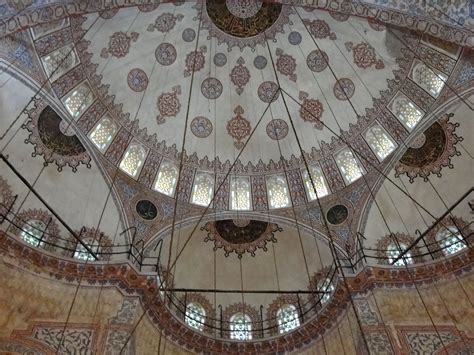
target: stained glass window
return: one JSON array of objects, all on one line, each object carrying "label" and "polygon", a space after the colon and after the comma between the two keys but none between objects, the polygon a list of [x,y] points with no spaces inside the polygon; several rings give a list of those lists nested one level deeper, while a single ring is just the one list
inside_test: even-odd
[{"label": "stained glass window", "polygon": [[110,144],[117,131],[117,126],[111,119],[107,117],[102,117],[89,135],[91,140],[94,144],[101,152],[105,152]]},{"label": "stained glass window", "polygon": [[251,210],[251,193],[250,182],[248,178],[244,177],[233,177],[230,190],[231,210]]},{"label": "stained glass window", "polygon": [[252,325],[251,318],[247,315],[243,313],[238,313],[233,315],[230,319],[230,338],[238,340],[252,340]]},{"label": "stained glass window", "polygon": [[416,126],[423,116],[423,112],[416,107],[409,99],[402,95],[400,95],[393,101],[392,106],[392,111],[399,119],[410,131]]},{"label": "stained glass window", "polygon": [[333,284],[329,278],[325,278],[325,279],[320,280],[317,285],[317,290],[325,293],[320,293],[319,296],[322,304],[327,303],[329,300],[333,291],[335,290],[335,288]]},{"label": "stained glass window", "polygon": [[192,196],[192,203],[203,206],[208,206],[211,202],[213,195],[214,185],[214,181],[213,177],[205,173],[196,173],[196,174]]},{"label": "stained glass window", "polygon": [[205,311],[203,307],[199,304],[197,303],[189,303],[186,308],[185,321],[189,326],[198,330],[202,331],[204,327],[205,321]]},{"label": "stained glass window", "polygon": [[345,149],[339,153],[336,157],[336,162],[341,172],[346,184],[350,184],[362,176],[363,171],[358,162],[355,158],[351,150]]},{"label": "stained glass window", "polygon": [[[392,264],[395,259],[401,254],[401,251],[403,251],[407,249],[407,245],[403,243],[399,243],[399,248],[396,243],[392,243],[388,246],[387,251],[387,255],[389,263],[390,264]],[[412,264],[413,260],[410,252],[408,252],[404,254],[403,258],[400,259],[396,261],[393,265],[398,266],[405,266],[405,260],[407,264]]]},{"label": "stained glass window", "polygon": [[447,229],[443,228],[437,233],[436,238],[445,255],[450,255],[456,253],[462,249],[466,248],[466,244],[463,241],[462,235],[456,227],[450,227]]},{"label": "stained glass window", "polygon": [[76,118],[80,117],[85,110],[91,105],[94,100],[94,96],[89,86],[85,83],[83,83],[71,91],[63,98],[63,102],[71,116]]},{"label": "stained glass window", "polygon": [[376,123],[367,130],[365,134],[365,138],[368,144],[378,157],[381,161],[387,157],[396,147],[394,142],[384,130]]},{"label": "stained glass window", "polygon": [[144,148],[138,144],[134,143],[130,144],[126,151],[120,164],[120,169],[122,170],[134,178],[137,176],[145,160],[146,152]]},{"label": "stained glass window", "polygon": [[279,208],[290,207],[291,203],[289,192],[285,178],[281,176],[271,176],[267,178],[267,191],[269,203],[270,208],[274,209]]},{"label": "stained glass window", "polygon": [[[94,261],[95,259],[93,255],[85,248],[85,246],[78,242],[75,249],[74,258],[85,261]],[[99,251],[98,250],[98,241],[93,240],[95,241],[83,241],[83,243],[87,245],[94,253]]]},{"label": "stained glass window", "polygon": [[297,309],[294,305],[290,304],[286,304],[279,309],[277,313],[277,318],[279,329],[280,334],[287,332],[296,328],[300,325],[300,321]]},{"label": "stained glass window", "polygon": [[433,96],[436,97],[439,95],[444,86],[444,84],[447,78],[445,75],[438,72],[435,72],[423,63],[417,63],[414,68],[412,74],[413,80],[425,90]]},{"label": "stained glass window", "polygon": [[40,246],[44,243],[40,241],[47,226],[42,221],[36,220],[31,220],[23,225],[21,233],[21,238],[27,243],[33,246]]},{"label": "stained glass window", "polygon": [[309,168],[314,185],[316,189],[316,194],[315,192],[310,178],[307,170],[303,170],[302,175],[306,190],[308,195],[308,199],[311,201],[317,198],[322,198],[328,194],[328,188],[325,181],[321,168],[318,166],[312,165],[314,166],[309,166]]},{"label": "stained glass window", "polygon": [[173,196],[176,187],[179,171],[178,173],[178,168],[169,162],[165,161],[161,163],[157,176],[154,188],[157,191],[169,196]]},{"label": "stained glass window", "polygon": [[58,78],[64,74],[77,64],[77,57],[71,45],[67,45],[47,55],[42,58],[43,65],[47,76],[52,81]]}]

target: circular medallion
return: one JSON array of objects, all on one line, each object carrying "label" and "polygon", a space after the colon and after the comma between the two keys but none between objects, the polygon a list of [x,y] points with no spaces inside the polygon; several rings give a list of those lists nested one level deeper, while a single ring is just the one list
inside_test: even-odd
[{"label": "circular medallion", "polygon": [[194,135],[199,138],[205,138],[209,136],[212,132],[213,128],[211,121],[205,117],[199,116],[193,119],[191,123],[191,130]]},{"label": "circular medallion", "polygon": [[294,45],[298,45],[301,43],[302,39],[302,37],[300,33],[295,31],[292,31],[288,36],[288,40],[290,44]]},{"label": "circular medallion", "polygon": [[262,0],[226,0],[226,6],[229,11],[232,15],[242,19],[246,19],[255,16],[262,7]]},{"label": "circular medallion", "polygon": [[220,67],[224,66],[227,62],[227,58],[225,54],[223,53],[216,53],[213,59],[214,64],[219,67]]},{"label": "circular medallion", "polygon": [[327,221],[332,224],[334,225],[338,225],[342,223],[347,220],[348,214],[348,210],[346,206],[342,205],[335,205],[329,209],[326,216],[327,216]]},{"label": "circular medallion", "polygon": [[272,139],[274,140],[278,140],[282,139],[286,137],[288,133],[288,127],[287,123],[283,120],[279,119],[274,119],[268,123],[266,127],[266,131],[268,136]]},{"label": "circular medallion", "polygon": [[312,50],[307,57],[307,65],[309,69],[315,72],[320,72],[324,70],[328,65],[329,58],[327,54],[323,51],[319,50]]},{"label": "circular medallion", "polygon": [[155,55],[156,59],[161,65],[168,66],[174,63],[176,59],[177,55],[176,49],[175,48],[172,44],[168,43],[161,43],[157,48],[155,52]]},{"label": "circular medallion", "polygon": [[257,56],[256,58],[255,56],[254,63],[253,61],[255,68],[256,68],[261,70],[265,68],[267,64],[267,59],[263,56]]},{"label": "circular medallion", "polygon": [[234,220],[223,220],[215,222],[215,227],[218,234],[226,241],[230,243],[235,244],[251,243],[260,238],[261,235],[266,231],[268,224],[267,222],[252,220],[249,221],[245,226],[241,226],[234,224]]},{"label": "circular medallion", "polygon": [[333,92],[336,98],[340,100],[346,100],[350,99],[353,95],[355,91],[355,86],[351,79],[347,78],[341,78],[335,83],[333,88]]},{"label": "circular medallion", "polygon": [[209,99],[217,99],[222,94],[223,88],[222,84],[217,78],[211,77],[206,79],[202,82],[201,89],[201,91],[204,96]]},{"label": "circular medallion", "polygon": [[136,92],[140,92],[144,91],[147,87],[148,83],[148,78],[146,74],[143,70],[136,68],[131,70],[128,74],[127,78],[127,82],[130,89]]},{"label": "circular medallion", "polygon": [[156,206],[150,201],[148,200],[140,200],[136,205],[136,211],[140,217],[146,220],[152,220],[156,218],[158,213]]},{"label": "circular medallion", "polygon": [[196,37],[196,33],[194,29],[190,28],[186,28],[183,32],[182,35],[182,39],[186,42],[190,42],[194,41],[195,37]]},{"label": "circular medallion", "polygon": [[74,132],[72,124],[64,120],[61,120],[59,124],[59,131],[65,136],[72,137],[70,136],[75,136],[75,132]]},{"label": "circular medallion", "polygon": [[419,149],[423,147],[425,145],[426,141],[426,135],[423,133],[421,133],[413,140],[409,146],[411,148],[415,149]]},{"label": "circular medallion", "polygon": [[275,101],[278,99],[279,95],[280,94],[278,85],[275,82],[269,81],[268,81],[261,83],[258,89],[258,96],[262,101],[266,103],[270,103]]}]

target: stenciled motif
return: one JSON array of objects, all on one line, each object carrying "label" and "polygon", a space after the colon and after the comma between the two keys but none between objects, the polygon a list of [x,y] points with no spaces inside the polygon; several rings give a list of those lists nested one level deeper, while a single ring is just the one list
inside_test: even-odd
[{"label": "stenciled motif", "polygon": [[237,88],[236,87],[236,92],[240,95],[242,94],[245,86],[249,81],[250,79],[250,73],[246,66],[244,65],[245,63],[244,59],[240,56],[237,61],[237,65],[231,70],[230,77],[232,82]]},{"label": "stenciled motif", "polygon": [[280,140],[286,137],[288,133],[288,125],[284,120],[280,119],[273,119],[267,124],[266,129],[267,134],[271,139],[276,140]]},{"label": "stenciled motif", "polygon": [[178,95],[181,94],[181,90],[180,86],[172,87],[172,92],[164,93],[159,96],[157,100],[157,105],[159,113],[157,117],[157,123],[161,124],[165,123],[165,119],[168,117],[174,117],[179,113],[181,106],[179,100]]},{"label": "stenciled motif", "polygon": [[297,78],[297,75],[295,74],[296,68],[296,61],[291,55],[285,54],[283,50],[279,48],[276,50],[276,54],[278,58],[276,63],[276,67],[278,71],[282,74],[286,76],[291,80],[295,82],[296,82]]},{"label": "stenciled motif", "polygon": [[99,16],[102,18],[107,20],[112,18],[118,13],[119,9],[117,7],[116,9],[112,9],[101,11],[99,12]]},{"label": "stenciled motif", "polygon": [[256,68],[261,70],[265,68],[267,64],[267,59],[263,56],[262,56],[258,55],[260,56],[255,57],[254,62],[253,61],[255,68]]},{"label": "stenciled motif", "polygon": [[213,128],[213,126],[211,122],[208,118],[201,116],[199,116],[194,118],[191,122],[191,130],[194,135],[199,138],[205,138],[209,136],[212,132]]},{"label": "stenciled motif", "polygon": [[152,32],[155,30],[164,33],[168,32],[175,27],[177,21],[181,21],[183,19],[183,15],[178,14],[176,16],[170,13],[163,13],[157,17],[154,23],[149,25],[147,29],[147,31]]},{"label": "stenciled motif", "polygon": [[233,220],[229,219],[206,223],[200,230],[209,232],[203,241],[214,241],[214,249],[223,248],[227,258],[234,251],[240,259],[245,252],[250,253],[253,257],[258,248],[262,249],[267,252],[266,242],[276,242],[275,233],[284,231],[276,224],[254,220]]},{"label": "stenciled motif", "polygon": [[168,66],[174,63],[177,57],[177,53],[176,49],[172,44],[168,43],[162,43],[156,48],[155,53],[155,57],[158,63],[164,66]]},{"label": "stenciled motif", "polygon": [[102,48],[100,56],[103,58],[108,58],[109,54],[117,58],[121,58],[126,56],[129,52],[132,41],[136,42],[140,34],[136,32],[131,33],[129,37],[125,32],[116,32],[110,36],[109,41],[108,48]]},{"label": "stenciled motif", "polygon": [[355,91],[355,86],[352,80],[348,78],[342,78],[338,80],[337,80],[333,88],[333,92],[336,98],[340,100],[349,100],[353,95]]},{"label": "stenciled motif", "polygon": [[225,54],[223,53],[216,53],[213,59],[214,64],[219,67],[220,67],[224,66],[227,62],[227,58]]},{"label": "stenciled motif", "polygon": [[441,177],[441,171],[443,167],[448,167],[451,169],[454,167],[451,161],[452,157],[461,155],[456,146],[456,144],[464,139],[455,134],[456,127],[459,127],[459,123],[452,123],[448,120],[454,114],[448,114],[436,122],[423,132],[425,140],[422,146],[420,141],[417,144],[418,148],[409,147],[395,167],[395,176],[397,177],[406,173],[412,184],[417,176],[422,177],[424,181],[428,181],[428,177],[431,173]]},{"label": "stenciled motif", "polygon": [[233,137],[236,141],[233,145],[238,149],[242,149],[244,145],[242,141],[245,137],[249,136],[251,131],[251,127],[250,123],[247,119],[243,117],[244,111],[241,106],[237,106],[233,113],[237,114],[232,119],[228,121],[226,128],[229,135]]},{"label": "stenciled motif", "polygon": [[190,28],[186,28],[183,32],[182,35],[182,39],[186,42],[193,42],[196,36],[196,33],[194,29]]},{"label": "stenciled motif", "polygon": [[279,85],[272,81],[266,81],[259,85],[257,93],[259,98],[265,103],[269,103],[273,102],[277,100],[280,94],[280,91],[278,86]]},{"label": "stenciled motif", "polygon": [[136,68],[131,70],[128,74],[127,78],[127,82],[130,89],[136,92],[140,92],[145,91],[148,85],[148,78],[145,72],[138,68]]},{"label": "stenciled motif", "polygon": [[345,45],[346,49],[350,52],[352,50],[354,63],[360,68],[366,69],[374,65],[376,69],[382,69],[385,67],[384,63],[381,59],[377,59],[374,47],[369,44],[365,42],[362,42],[354,46],[353,42],[346,42]]},{"label": "stenciled motif", "polygon": [[301,43],[302,39],[302,37],[300,33],[296,31],[293,31],[289,33],[288,38],[289,43],[293,45],[298,45]]},{"label": "stenciled motif", "polygon": [[314,72],[320,72],[327,68],[329,62],[329,58],[328,56],[324,51],[320,50],[314,50],[308,54],[306,62],[309,69]]},{"label": "stenciled motif", "polygon": [[335,20],[340,22],[344,22],[348,20],[350,16],[350,13],[346,13],[338,11],[329,11],[329,15]]},{"label": "stenciled motif", "polygon": [[322,103],[316,99],[309,99],[306,92],[301,91],[299,94],[299,99],[303,101],[299,110],[300,116],[304,121],[313,123],[316,129],[322,130],[324,126],[321,121],[322,115],[324,111]]},{"label": "stenciled motif", "polygon": [[324,20],[318,20],[320,19],[311,21],[307,20],[303,20],[303,23],[307,26],[309,26],[309,30],[311,34],[315,37],[319,39],[323,39],[327,37],[328,37],[332,40],[338,39],[335,33],[331,31],[330,27],[329,26]]},{"label": "stenciled motif", "polygon": [[209,99],[215,99],[219,98],[222,93],[223,89],[222,83],[216,78],[212,77],[209,77],[202,82],[201,87],[201,91],[204,97],[208,98]]},{"label": "stenciled motif", "polygon": [[193,51],[187,54],[185,61],[185,65],[184,76],[186,77],[191,75],[193,71],[195,72],[199,71],[204,67],[205,63],[205,58],[204,53],[208,52],[207,51],[207,47],[205,46],[201,46],[198,51]]}]

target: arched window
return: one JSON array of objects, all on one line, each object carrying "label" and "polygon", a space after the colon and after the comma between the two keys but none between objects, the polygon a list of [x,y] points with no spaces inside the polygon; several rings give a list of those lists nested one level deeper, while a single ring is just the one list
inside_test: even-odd
[{"label": "arched window", "polygon": [[442,248],[445,255],[450,255],[458,252],[466,247],[461,234],[459,230],[456,227],[452,226],[447,228],[441,228],[436,235],[436,239]]},{"label": "arched window", "polygon": [[101,152],[105,152],[110,144],[118,129],[116,124],[108,117],[102,117],[89,135],[89,137],[94,144]]},{"label": "arched window", "polygon": [[367,130],[365,134],[365,138],[368,144],[380,160],[381,161],[387,157],[391,152],[395,150],[395,144],[393,140],[389,136],[376,122]]},{"label": "arched window", "polygon": [[46,226],[42,221],[36,220],[30,220],[23,225],[21,233],[21,238],[27,243],[33,246],[37,247],[42,245],[43,233],[45,232]]},{"label": "arched window", "polygon": [[309,166],[309,168],[314,185],[316,189],[316,194],[314,191],[313,185],[310,178],[307,170],[303,170],[302,175],[306,190],[308,195],[308,199],[311,201],[317,198],[321,198],[328,194],[328,190],[321,168],[316,165],[312,165],[314,166]]},{"label": "arched window", "polygon": [[252,323],[251,318],[247,315],[243,313],[235,313],[230,319],[230,338],[238,340],[252,340]]},{"label": "arched window", "polygon": [[325,278],[320,280],[317,285],[317,291],[321,292],[319,295],[320,301],[321,299],[321,304],[327,303],[329,300],[333,291],[335,290],[335,288],[333,284],[329,278]]},{"label": "arched window", "polygon": [[155,184],[154,189],[159,192],[169,196],[173,196],[176,186],[179,172],[177,167],[172,164],[168,162],[162,162],[158,171],[158,172]]},{"label": "arched window", "polygon": [[52,81],[58,78],[64,74],[76,65],[77,61],[77,57],[71,45],[67,45],[57,50],[56,50],[42,58],[43,65],[47,76]]},{"label": "arched window", "polygon": [[251,193],[250,182],[248,178],[244,177],[233,177],[232,179],[230,191],[231,209],[234,210],[251,210]]},{"label": "arched window", "polygon": [[[403,243],[399,243],[399,248],[396,243],[392,243],[388,246],[387,251],[387,255],[389,264],[391,265],[396,258],[401,254],[401,252],[407,249],[407,245]],[[404,266],[406,261],[406,264],[412,264],[413,260],[410,252],[408,252],[404,254],[404,256],[400,259],[398,260],[392,265],[397,266]]]},{"label": "arched window", "polygon": [[[74,253],[74,258],[85,261],[94,261],[95,259],[93,255],[85,248],[85,246],[78,242]],[[98,241],[94,240],[90,241],[83,240],[83,243],[87,245],[91,251],[95,253],[99,251],[98,249],[99,245]]]},{"label": "arched window", "polygon": [[402,95],[399,95],[393,102],[391,106],[392,111],[397,117],[410,131],[416,126],[423,116],[423,112],[416,107],[409,99]]},{"label": "arched window", "polygon": [[290,304],[286,304],[279,309],[277,313],[277,318],[279,330],[279,334],[284,333],[294,329],[300,326],[300,321],[297,309],[294,305]]},{"label": "arched window", "polygon": [[439,95],[444,86],[444,84],[447,79],[446,75],[436,72],[424,64],[419,62],[414,67],[412,74],[412,79],[422,88],[436,98]]},{"label": "arched window", "polygon": [[288,189],[286,181],[282,176],[271,176],[267,178],[267,191],[269,203],[270,208],[274,209],[279,208],[289,207],[291,203]]},{"label": "arched window", "polygon": [[194,303],[189,303],[186,308],[185,321],[189,326],[198,330],[202,331],[204,327],[205,321],[205,316],[206,316],[204,308],[203,308],[200,304],[192,302]]},{"label": "arched window", "polygon": [[86,83],[82,83],[77,87],[72,90],[63,98],[63,102],[69,112],[73,118],[77,118],[81,116],[84,111],[91,105],[94,100],[94,96],[90,88]]},{"label": "arched window", "polygon": [[353,182],[362,176],[363,171],[355,157],[350,149],[345,149],[339,153],[336,157],[336,163],[338,166],[346,183],[349,184]]},{"label": "arched window", "polygon": [[126,151],[120,164],[120,169],[132,177],[135,178],[138,174],[145,160],[146,152],[144,148],[138,144],[134,143],[135,144],[130,144]]},{"label": "arched window", "polygon": [[203,206],[207,206],[211,203],[213,195],[214,187],[214,181],[213,177],[208,174],[204,173],[196,173],[193,190],[192,197],[192,203]]}]

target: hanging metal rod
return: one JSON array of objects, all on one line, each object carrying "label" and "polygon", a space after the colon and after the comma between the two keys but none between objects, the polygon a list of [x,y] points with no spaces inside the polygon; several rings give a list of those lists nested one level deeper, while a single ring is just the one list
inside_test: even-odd
[{"label": "hanging metal rod", "polygon": [[[171,292],[202,293],[235,293],[239,294],[243,293],[252,294],[323,294],[330,293],[329,291],[325,291],[297,290],[286,290],[288,291],[282,290],[233,290],[211,289],[202,289],[180,288],[168,288],[167,291]],[[162,288],[163,290],[166,288]]]}]

